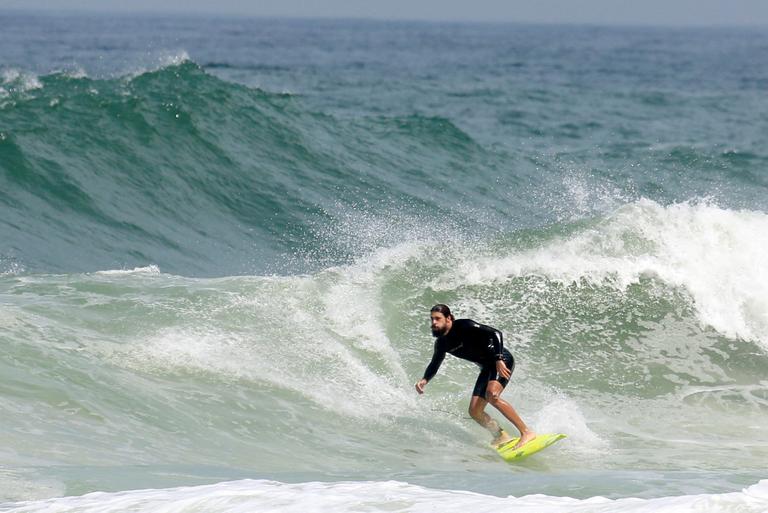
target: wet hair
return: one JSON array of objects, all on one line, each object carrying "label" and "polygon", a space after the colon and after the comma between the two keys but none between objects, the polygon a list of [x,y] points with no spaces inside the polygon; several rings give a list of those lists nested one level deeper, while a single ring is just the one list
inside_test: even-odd
[{"label": "wet hair", "polygon": [[430,312],[438,312],[444,315],[444,316],[452,321],[455,319],[450,309],[447,305],[443,304],[436,304],[431,308]]}]

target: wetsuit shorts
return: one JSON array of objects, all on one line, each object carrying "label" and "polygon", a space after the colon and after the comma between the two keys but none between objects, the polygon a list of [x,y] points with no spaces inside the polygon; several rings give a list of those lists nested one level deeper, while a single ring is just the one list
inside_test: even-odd
[{"label": "wetsuit shorts", "polygon": [[[472,395],[481,397],[485,399],[488,383],[491,381],[498,381],[505,388],[509,380],[499,375],[496,368],[496,363],[495,361],[482,367],[474,387]],[[514,370],[515,364],[514,359],[511,353],[504,348],[503,359],[511,374]]]}]

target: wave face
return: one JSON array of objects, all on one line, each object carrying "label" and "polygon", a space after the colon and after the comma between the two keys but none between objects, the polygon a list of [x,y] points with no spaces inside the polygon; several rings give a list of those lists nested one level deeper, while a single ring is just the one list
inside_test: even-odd
[{"label": "wave face", "polygon": [[[489,215],[460,206],[501,203],[503,197],[477,190],[480,180],[490,178],[501,157],[483,149],[447,118],[419,114],[346,120],[312,111],[299,98],[249,88],[217,79],[189,60],[121,79],[94,79],[58,73],[37,78],[8,74],[2,110],[9,127],[0,138],[0,167],[3,189],[5,258],[30,272],[74,272],[157,264],[170,272],[187,275],[222,275],[277,272],[299,272],[339,262],[386,241],[337,241],[326,236],[354,216],[387,216],[380,222],[387,225],[406,218],[413,224],[427,212],[463,227],[485,222]],[[442,186],[439,177],[447,163],[459,174],[476,174],[467,185],[455,179]]]},{"label": "wave face", "polygon": [[[764,511],[768,406],[768,230],[763,71],[751,65],[766,36],[753,32],[444,25],[440,24],[129,18],[118,25],[106,19],[0,15],[15,29],[0,34],[0,384],[2,442],[0,450],[0,511],[123,509],[203,509],[265,511],[316,503],[319,510],[401,509],[507,507],[540,511],[645,510]],[[477,368],[449,357],[422,397],[412,389],[432,354],[426,312],[436,302],[502,330],[518,364],[505,396],[539,432],[567,432],[568,438],[520,466],[508,466],[487,448],[488,435],[465,414]],[[28,34],[43,35],[60,29],[59,44],[26,45]]]}]

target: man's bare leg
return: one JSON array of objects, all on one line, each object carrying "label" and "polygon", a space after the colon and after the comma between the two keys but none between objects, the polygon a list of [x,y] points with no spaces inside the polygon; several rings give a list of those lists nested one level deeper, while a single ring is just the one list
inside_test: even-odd
[{"label": "man's bare leg", "polygon": [[516,449],[524,445],[535,438],[536,434],[528,428],[511,404],[500,398],[503,387],[499,381],[489,381],[486,391],[486,398],[488,399],[483,401],[491,404],[498,410],[517,428],[520,433],[520,439],[514,447]]},{"label": "man's bare leg", "polygon": [[489,430],[495,437],[491,444],[497,446],[501,445],[512,439],[499,425],[498,422],[487,414],[484,410],[488,402],[484,399],[478,396],[472,396],[470,403],[469,412],[471,417],[482,426]]}]

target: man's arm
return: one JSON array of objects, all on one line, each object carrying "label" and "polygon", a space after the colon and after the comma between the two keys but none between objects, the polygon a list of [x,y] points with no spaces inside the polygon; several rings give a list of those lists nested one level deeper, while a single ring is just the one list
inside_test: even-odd
[{"label": "man's arm", "polygon": [[423,394],[426,385],[436,374],[445,357],[446,352],[440,348],[438,343],[436,342],[432,358],[425,371],[423,377],[415,386],[418,393]]}]

